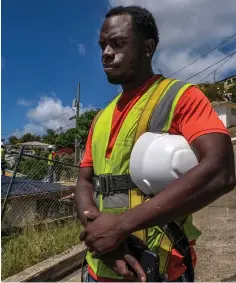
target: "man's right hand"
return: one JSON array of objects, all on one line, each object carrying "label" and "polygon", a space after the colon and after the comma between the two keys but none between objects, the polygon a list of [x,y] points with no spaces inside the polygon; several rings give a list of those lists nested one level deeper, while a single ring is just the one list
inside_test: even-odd
[{"label": "man's right hand", "polygon": [[[128,249],[127,245],[124,243],[117,249],[105,255],[100,257],[100,258],[104,264],[115,272],[119,275],[123,276],[127,281],[133,281],[144,282],[146,281],[146,277],[145,273],[136,258],[132,255]],[[133,272],[127,267],[131,267],[134,272]]]}]

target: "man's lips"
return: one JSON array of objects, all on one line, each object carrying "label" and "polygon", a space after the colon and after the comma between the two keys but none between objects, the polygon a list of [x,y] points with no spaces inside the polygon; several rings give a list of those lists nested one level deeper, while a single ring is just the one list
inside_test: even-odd
[{"label": "man's lips", "polygon": [[107,65],[109,64],[105,65],[106,64],[103,65],[104,71],[108,71],[113,70],[118,68],[118,66],[116,65]]}]

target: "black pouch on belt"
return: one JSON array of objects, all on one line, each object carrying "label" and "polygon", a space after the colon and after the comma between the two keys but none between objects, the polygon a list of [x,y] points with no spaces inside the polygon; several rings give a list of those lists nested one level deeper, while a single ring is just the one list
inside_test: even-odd
[{"label": "black pouch on belt", "polygon": [[[162,281],[159,272],[159,256],[149,250],[148,250],[147,246],[141,243],[139,239],[132,235],[127,240],[128,247],[133,256],[137,259],[143,269],[145,273],[147,278],[146,282],[160,282]],[[135,273],[135,271],[131,268],[129,269]]]}]

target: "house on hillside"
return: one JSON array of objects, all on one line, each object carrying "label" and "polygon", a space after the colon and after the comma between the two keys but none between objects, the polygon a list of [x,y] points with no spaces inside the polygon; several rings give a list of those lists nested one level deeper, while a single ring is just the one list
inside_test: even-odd
[{"label": "house on hillside", "polygon": [[236,103],[229,102],[225,101],[221,101],[219,102],[212,102],[212,105],[215,111],[217,112],[218,116],[223,123],[224,123],[225,127],[229,128],[233,126],[236,126]]},{"label": "house on hillside", "polygon": [[[33,225],[41,222],[53,220],[74,215],[75,211],[73,202],[69,202],[61,201],[62,198],[73,193],[73,186],[66,186],[55,183],[45,183],[41,181],[37,181],[19,177],[14,179],[14,180],[7,206],[2,223],[2,230],[12,227],[21,227],[28,223]],[[3,202],[6,196],[11,177],[2,176],[1,181],[1,201]]]},{"label": "house on hillside", "polygon": [[235,85],[236,85],[236,75],[235,75],[228,77],[218,82],[220,86],[221,85],[222,85],[224,90],[227,90],[231,87]]},{"label": "house on hillside", "polygon": [[20,143],[17,144],[25,148],[32,149],[30,150],[37,149],[41,149],[43,151],[47,151],[49,144],[44,143],[37,141],[32,141],[28,142]]}]

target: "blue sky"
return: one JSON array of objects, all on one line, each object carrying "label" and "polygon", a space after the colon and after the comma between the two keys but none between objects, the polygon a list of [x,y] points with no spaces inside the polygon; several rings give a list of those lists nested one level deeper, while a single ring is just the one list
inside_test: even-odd
[{"label": "blue sky", "polygon": [[[71,101],[76,95],[77,81],[81,82],[81,101],[83,106],[94,105],[102,105],[116,94],[116,87],[108,85],[100,63],[100,51],[97,44],[99,28],[102,22],[102,18],[108,8],[107,2],[89,0],[85,1],[41,0],[2,0],[2,56],[4,64],[2,71],[2,134],[22,128],[30,122],[25,111],[36,105],[42,95],[57,97],[62,100],[63,105],[71,105]],[[36,131],[35,127],[30,130]]]},{"label": "blue sky", "polygon": [[[118,87],[108,84],[102,69],[100,58],[100,50],[97,43],[100,27],[105,14],[111,6],[126,4],[140,4],[152,11],[159,27],[160,37],[160,44],[154,62],[154,69],[168,75],[191,62],[236,32],[236,0],[227,0],[222,4],[222,0],[209,0],[209,6],[205,6],[204,1],[193,0],[189,1],[160,0],[157,5],[156,0],[143,1],[139,0],[90,0],[84,1],[72,0],[68,1],[62,0],[2,0],[2,127],[2,137],[6,138],[13,134],[19,136],[26,132],[43,133],[47,127],[58,129],[61,125],[65,130],[74,124],[67,119],[74,113],[71,109],[71,101],[76,95],[77,82],[81,82],[81,95],[82,111],[98,106],[102,107],[118,93]],[[236,49],[235,38],[225,45],[176,75],[180,79],[185,79],[223,58]],[[217,79],[221,79],[235,72],[236,60],[236,55],[217,71]],[[191,80],[197,82],[211,72],[219,65],[217,65]],[[209,80],[213,81],[213,76],[209,76]]]}]

